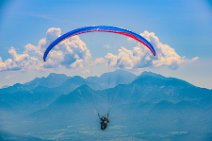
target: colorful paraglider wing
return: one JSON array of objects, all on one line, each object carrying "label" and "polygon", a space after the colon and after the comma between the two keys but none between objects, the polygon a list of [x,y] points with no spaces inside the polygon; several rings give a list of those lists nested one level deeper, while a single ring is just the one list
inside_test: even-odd
[{"label": "colorful paraglider wing", "polygon": [[49,52],[50,52],[52,48],[62,41],[70,37],[81,34],[91,32],[109,32],[113,33],[120,34],[127,36],[134,39],[135,40],[139,42],[145,46],[151,51],[154,56],[156,55],[156,52],[154,48],[151,44],[151,43],[146,40],[145,38],[138,34],[129,30],[123,28],[111,26],[107,26],[101,25],[103,26],[90,26],[86,27],[78,28],[66,33],[59,37],[49,45],[44,54],[43,59],[45,62],[47,57]]}]

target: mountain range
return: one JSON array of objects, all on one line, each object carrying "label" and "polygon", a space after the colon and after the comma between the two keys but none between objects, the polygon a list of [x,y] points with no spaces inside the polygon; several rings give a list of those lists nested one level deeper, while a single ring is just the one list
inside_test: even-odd
[{"label": "mountain range", "polygon": [[[161,75],[150,72],[144,72],[138,76],[126,71],[118,70],[118,71],[106,73],[99,77],[93,76],[94,77],[83,78],[79,76],[70,77],[62,74],[51,74],[47,77],[37,78],[25,84],[18,84],[5,88],[0,89],[0,122],[0,131],[8,136],[15,134],[22,137],[27,138],[27,136],[44,140],[60,140],[64,141],[69,140],[145,140],[149,141],[154,140],[175,140],[179,141],[190,140],[203,140],[207,141],[212,140],[212,90],[195,86],[181,79],[165,77]],[[99,131],[99,126],[97,113],[103,115],[109,113],[111,122],[106,132]]]}]

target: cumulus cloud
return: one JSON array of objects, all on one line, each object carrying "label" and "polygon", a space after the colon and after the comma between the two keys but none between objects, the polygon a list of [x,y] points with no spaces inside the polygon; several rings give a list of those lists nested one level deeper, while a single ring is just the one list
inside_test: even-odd
[{"label": "cumulus cloud", "polygon": [[[49,28],[46,33],[45,37],[40,39],[36,45],[30,43],[26,45],[23,52],[17,52],[16,48],[11,48],[8,52],[10,56],[8,59],[4,60],[0,57],[0,71],[17,70],[45,70],[45,69],[62,67],[73,68],[77,70],[80,68],[85,68],[86,64],[89,64],[91,60],[91,54],[84,41],[81,40],[79,36],[75,36],[67,39],[62,42],[53,48],[49,54],[46,62],[44,63],[42,59],[44,51],[50,43],[58,37],[61,36],[62,32],[60,28]],[[131,49],[124,47],[120,47],[117,54],[107,53],[104,57],[96,58],[92,65],[106,64],[115,68],[120,68],[129,69],[149,67],[160,67],[164,66],[173,69],[177,69],[181,64],[185,63],[189,63],[197,60],[200,58],[196,57],[191,59],[187,59],[183,56],[179,55],[171,46],[161,42],[157,36],[152,32],[144,31],[141,35],[147,39],[155,48],[158,56],[153,56],[148,49],[139,43]]]},{"label": "cumulus cloud", "polygon": [[118,54],[116,54],[108,53],[104,58],[105,60],[110,66],[118,68],[132,69],[136,68],[153,67],[161,67],[163,66],[168,67],[172,69],[177,69],[181,64],[189,62],[192,62],[198,59],[198,57],[195,57],[191,59],[187,59],[183,56],[181,56],[170,46],[166,44],[161,42],[157,36],[152,32],[144,31],[144,32],[140,34],[145,38],[154,46],[157,53],[157,56],[152,56],[149,50],[143,46],[144,45],[139,44],[131,49],[128,49],[124,47],[122,47],[118,50]]},{"label": "cumulus cloud", "polygon": [[46,37],[39,40],[38,44],[36,45],[30,44],[30,43],[26,45],[23,52],[19,54],[15,48],[10,48],[8,52],[10,56],[11,57],[5,60],[3,60],[0,56],[0,71],[17,70],[42,70],[50,68],[54,68],[63,66],[72,68],[79,67],[83,67],[86,63],[91,57],[90,51],[88,49],[86,45],[79,37],[80,36],[75,36],[66,40],[62,42],[58,45],[50,52],[46,63],[43,63],[42,57],[45,50],[50,43],[58,37],[61,36],[62,32],[60,28],[49,28],[46,33]]}]

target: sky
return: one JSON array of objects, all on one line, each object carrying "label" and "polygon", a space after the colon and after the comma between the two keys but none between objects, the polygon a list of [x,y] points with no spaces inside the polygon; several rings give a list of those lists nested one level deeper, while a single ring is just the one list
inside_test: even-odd
[{"label": "sky", "polygon": [[[138,74],[144,71],[152,71],[170,77],[176,77],[187,81],[197,86],[211,89],[212,87],[212,25],[212,0],[180,0],[176,1],[168,0],[159,1],[147,0],[130,0],[120,1],[105,0],[100,1],[94,0],[44,0],[0,0],[0,75],[1,79],[0,83],[0,87],[11,85],[15,83],[23,83],[31,80],[36,77],[47,76],[50,72],[59,73],[63,73],[69,75],[81,75],[85,76],[92,75],[98,75],[104,72],[104,70],[121,69],[126,69]],[[154,58],[143,46],[134,41],[122,36],[106,33],[93,33],[85,34],[71,38],[57,46],[49,58],[49,60],[46,64],[42,62],[42,54],[49,43],[61,35],[73,29],[91,25],[109,25],[127,28],[142,35],[155,46],[158,56]]]}]

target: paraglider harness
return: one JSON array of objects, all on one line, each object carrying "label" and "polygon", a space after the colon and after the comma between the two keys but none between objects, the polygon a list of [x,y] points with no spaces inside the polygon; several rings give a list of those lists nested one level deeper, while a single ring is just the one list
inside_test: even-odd
[{"label": "paraglider harness", "polygon": [[100,126],[101,130],[105,130],[106,129],[109,122],[109,114],[108,114],[105,116],[100,116],[99,112],[98,115],[98,116],[100,120]]}]

